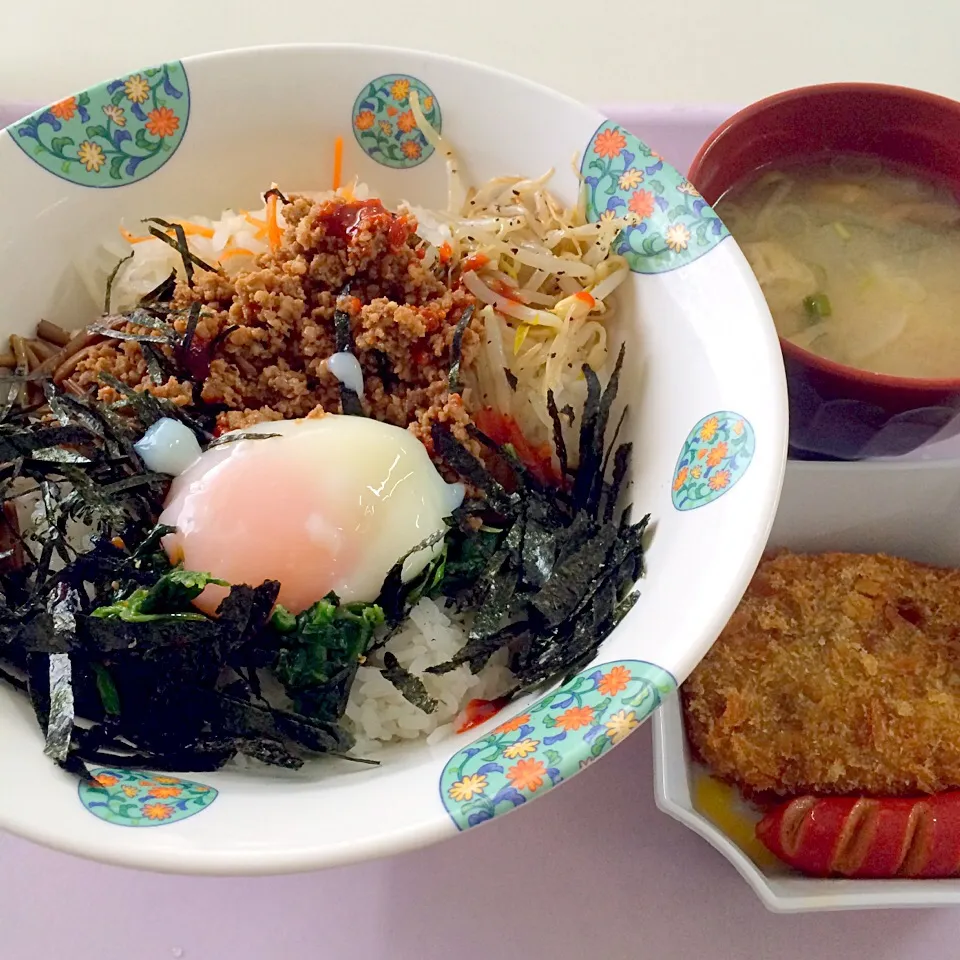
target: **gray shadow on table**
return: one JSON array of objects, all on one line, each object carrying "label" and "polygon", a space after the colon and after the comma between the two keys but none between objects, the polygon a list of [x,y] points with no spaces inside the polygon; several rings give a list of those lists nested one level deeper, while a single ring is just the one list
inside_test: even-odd
[{"label": "gray shadow on table", "polygon": [[[382,922],[393,931],[394,960],[420,957],[565,959],[602,957],[619,960],[742,960],[860,960],[900,960],[955,956],[956,912],[914,910],[778,916],[769,913],[727,862],[701,839],[656,809],[652,795],[650,731],[644,729],[567,784],[527,807],[437,846],[384,863],[389,893]],[[930,926],[938,926],[943,954],[919,946]]]}]

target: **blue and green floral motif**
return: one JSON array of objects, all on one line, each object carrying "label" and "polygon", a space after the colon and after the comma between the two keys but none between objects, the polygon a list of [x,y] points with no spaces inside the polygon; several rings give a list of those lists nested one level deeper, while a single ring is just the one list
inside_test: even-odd
[{"label": "blue and green floral motif", "polygon": [[457,827],[462,831],[512,809],[549,790],[588,765],[638,727],[677,685],[672,675],[654,664],[635,660],[624,660],[589,667],[565,684],[455,754],[446,765],[440,780],[441,799]]},{"label": "blue and green floral motif", "polygon": [[414,167],[428,159],[435,150],[418,127],[410,105],[410,92],[416,90],[424,117],[436,131],[440,132],[442,125],[440,106],[434,94],[424,83],[408,75],[393,74],[383,76],[371,82],[355,100],[352,117],[352,125],[357,142],[366,154],[380,164],[397,169]]},{"label": "blue and green floral motif", "polygon": [[683,446],[674,471],[672,486],[672,502],[676,509],[683,511],[695,509],[716,500],[736,484],[749,467],[755,452],[756,440],[753,426],[742,416],[732,411],[719,411],[702,418],[690,432]]},{"label": "blue and green floral motif", "polygon": [[581,162],[581,173],[586,191],[586,215],[589,222],[632,216],[641,221],[622,230],[615,244],[616,251],[627,259],[633,272],[649,274],[666,272],[698,259],[729,235],[724,225],[691,184],[644,143],[612,121],[605,121],[593,136]]},{"label": "blue and green floral motif", "polygon": [[90,781],[80,781],[79,796],[83,805],[89,812],[111,824],[132,827],[149,827],[178,822],[189,818],[209,807],[219,795],[216,789],[202,784],[170,776],[147,774],[123,769],[92,768]]},{"label": "blue and green floral motif", "polygon": [[61,178],[82,186],[103,188],[121,186],[144,179],[164,165],[173,155],[183,138],[188,121],[190,100],[187,78],[182,63],[175,62],[143,70],[72,96],[36,112],[8,129],[13,140],[38,164]]}]

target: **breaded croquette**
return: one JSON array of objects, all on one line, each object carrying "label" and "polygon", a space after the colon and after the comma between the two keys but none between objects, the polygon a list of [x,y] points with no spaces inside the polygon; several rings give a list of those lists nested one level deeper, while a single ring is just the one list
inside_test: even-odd
[{"label": "breaded croquette", "polygon": [[687,735],[696,753],[716,775],[739,785],[748,795],[776,795],[861,793],[884,796],[932,793],[960,787],[960,571],[937,568],[887,556],[833,553],[816,555],[782,553],[763,560],[734,615],[716,643],[682,688]]}]

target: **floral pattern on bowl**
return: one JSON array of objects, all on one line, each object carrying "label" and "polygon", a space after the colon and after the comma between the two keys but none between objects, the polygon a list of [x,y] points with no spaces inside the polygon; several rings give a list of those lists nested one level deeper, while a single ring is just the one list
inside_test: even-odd
[{"label": "floral pattern on bowl", "polygon": [[589,667],[568,682],[458,752],[448,762],[439,781],[442,801],[458,829],[464,830],[510,810],[543,793],[584,768],[638,727],[678,685],[672,675],[654,664],[635,660],[623,660]]},{"label": "floral pattern on bowl", "polygon": [[442,118],[439,103],[430,88],[416,78],[399,74],[390,74],[378,78],[366,86],[357,97],[353,108],[352,125],[356,139],[361,148],[370,158],[383,165],[397,169],[411,168],[427,160],[434,153],[434,148],[419,129],[410,105],[410,91],[417,91],[424,117],[438,133],[442,129]]},{"label": "floral pattern on bowl", "polygon": [[716,500],[734,486],[745,473],[755,453],[756,441],[754,429],[744,417],[732,411],[720,411],[702,418],[690,432],[683,446],[674,471],[672,486],[672,501],[675,508],[682,511],[695,509]]},{"label": "floral pattern on bowl", "polygon": [[170,776],[141,773],[124,769],[93,768],[90,781],[80,781],[79,796],[82,804],[90,813],[111,824],[132,827],[148,827],[179,822],[194,816],[209,807],[219,795],[215,788],[199,783]]},{"label": "floral pattern on bowl", "polygon": [[172,158],[185,134],[190,110],[190,93],[186,74],[182,63],[173,62],[137,72],[70,97],[37,111],[9,128],[11,137],[31,159],[55,175],[77,185],[101,188],[118,187],[144,179],[155,172]]},{"label": "floral pattern on bowl", "polygon": [[701,197],[696,188],[642,141],[612,121],[606,121],[595,133],[584,154],[580,169],[586,191],[586,215],[589,222],[631,216],[641,221],[623,230],[616,241],[615,250],[626,258],[633,271],[652,275],[675,269],[701,257],[729,235],[723,223]]}]

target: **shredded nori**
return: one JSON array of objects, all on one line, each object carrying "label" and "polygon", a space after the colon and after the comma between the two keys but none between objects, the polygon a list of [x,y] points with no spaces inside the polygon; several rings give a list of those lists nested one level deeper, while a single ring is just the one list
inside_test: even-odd
[{"label": "shredded nori", "polygon": [[559,412],[557,408],[554,392],[551,388],[547,390],[547,407],[552,423],[554,444],[560,466],[561,476],[565,477],[569,475],[568,456]]},{"label": "shredded nori", "polygon": [[289,201],[285,195],[277,188],[273,187],[265,192],[263,195],[263,199],[265,203],[271,196],[276,196],[283,205],[287,205]]},{"label": "shredded nori", "polygon": [[[446,567],[453,568],[455,546],[462,554],[473,539],[482,547],[483,563],[465,579],[441,581],[437,593],[450,596],[475,613],[467,642],[455,657],[427,670],[440,675],[466,662],[477,673],[497,651],[506,649],[520,691],[561,678],[591,660],[602,642],[632,604],[643,561],[642,537],[649,518],[631,525],[626,510],[621,522],[614,521],[616,506],[629,470],[631,443],[616,444],[619,423],[609,447],[605,441],[610,412],[617,393],[624,354],[622,350],[605,389],[589,366],[584,366],[588,395],[581,417],[578,467],[571,490],[548,490],[533,481],[508,446],[499,451],[513,472],[516,488],[509,493],[443,424],[433,424],[433,447],[468,480],[488,496],[473,512],[484,524],[477,530],[461,523],[448,539]],[[564,474],[568,472],[558,409],[552,395],[548,395],[548,407],[555,429],[555,443]],[[476,430],[470,433],[488,445],[493,442]],[[609,482],[604,475],[611,459],[614,467]]]},{"label": "shredded nori", "polygon": [[[86,764],[96,763],[167,770],[201,771],[219,768],[239,751],[265,762],[294,767],[320,751],[343,757],[353,738],[340,722],[360,653],[332,678],[336,695],[310,700],[324,706],[309,716],[276,709],[262,700],[258,671],[276,670],[292,639],[270,623],[280,584],[234,585],[213,618],[202,614],[190,603],[210,577],[171,566],[159,543],[173,529],[156,525],[170,479],[146,470],[132,444],[158,418],[177,415],[207,447],[212,439],[203,410],[183,411],[168,401],[138,392],[107,374],[102,379],[121,394],[115,406],[68,394],[50,380],[43,381],[44,408],[12,408],[0,426],[0,499],[4,503],[3,556],[0,560],[0,680],[28,694],[45,738],[45,752],[65,769],[86,777]],[[14,504],[35,515],[28,539],[20,532]],[[90,528],[90,545],[80,547],[74,527],[79,522]]]},{"label": "shredded nori", "polygon": [[[348,296],[350,291],[349,282],[341,291],[338,297],[338,302],[333,318],[337,352],[355,354],[351,326],[351,315],[339,307],[339,301],[340,297]],[[364,416],[359,394],[340,380],[340,388],[341,406],[343,414],[354,416]]]},{"label": "shredded nori", "polygon": [[[178,251],[182,260],[186,278],[189,285],[193,285],[193,275],[195,266],[212,273],[219,273],[220,271],[203,260],[190,251],[182,225],[174,223],[156,217],[146,218],[143,222],[149,224],[148,230],[151,235],[169,245]],[[169,236],[166,230],[174,230],[175,238]],[[160,226],[152,226],[156,223]]]},{"label": "shredded nori", "polygon": [[132,251],[128,255],[120,259],[114,267],[106,280],[104,300],[104,314],[108,316],[111,312],[112,290],[113,285],[118,274],[124,263],[133,258],[134,254]]},{"label": "shredded nori", "polygon": [[474,305],[470,304],[462,313],[455,327],[451,343],[448,382],[448,389],[451,394],[459,392],[459,378],[462,355],[462,341],[464,333],[471,320],[474,310]]},{"label": "shredded nori", "polygon": [[384,666],[381,670],[381,674],[396,687],[403,697],[423,712],[429,714],[435,711],[438,705],[437,701],[429,695],[421,679],[417,677],[404,668],[393,653],[386,651],[383,656]]}]

